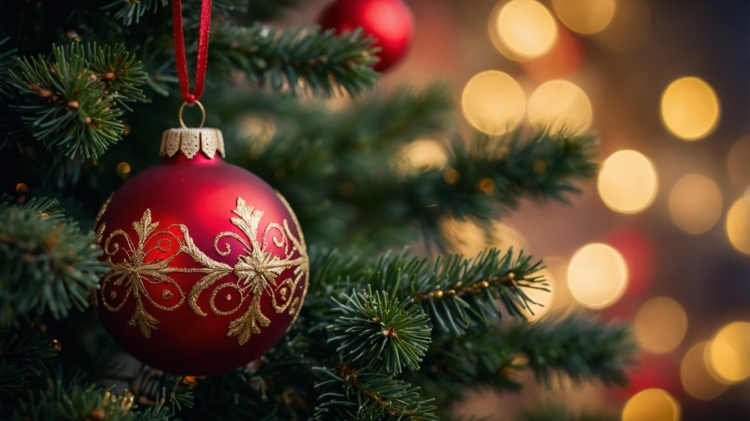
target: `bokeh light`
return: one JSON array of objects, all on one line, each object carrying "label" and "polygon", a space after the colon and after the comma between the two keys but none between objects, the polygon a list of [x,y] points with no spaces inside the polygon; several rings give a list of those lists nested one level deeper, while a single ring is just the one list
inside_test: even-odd
[{"label": "bokeh light", "polygon": [[697,174],[690,174],[681,178],[672,189],[669,198],[669,208],[671,216],[676,225],[684,231],[691,234],[701,234],[712,228],[720,219],[722,211],[722,194],[718,187],[710,178]]},{"label": "bokeh light", "polygon": [[649,6],[645,0],[616,0],[615,11],[614,15],[608,25],[601,31],[592,35],[592,39],[601,47],[606,50],[614,53],[623,54],[631,53],[643,45],[649,35],[651,24],[651,14]]},{"label": "bokeh light", "polygon": [[521,62],[521,65],[526,73],[539,82],[543,82],[554,79],[562,79],[570,77],[578,71],[582,64],[584,56],[583,48],[579,38],[564,27],[558,28],[558,36],[556,41],[552,48],[547,52],[539,57]]},{"label": "bokeh light", "polygon": [[672,82],[663,92],[661,100],[661,111],[662,121],[670,132],[679,138],[690,141],[702,139],[713,131],[719,121],[720,111],[719,101],[713,89],[704,81],[696,77],[683,77]]},{"label": "bokeh light", "polygon": [[488,248],[494,247],[503,250],[507,250],[512,247],[517,254],[522,249],[528,254],[529,250],[529,246],[527,241],[519,231],[505,223],[498,222],[492,223],[488,230],[483,228],[470,219],[461,220],[450,218],[445,220],[441,224],[441,230],[448,242],[452,252],[463,254],[465,256],[475,256]]},{"label": "bokeh light", "polygon": [[253,153],[258,154],[262,152],[267,146],[277,131],[275,121],[272,116],[263,114],[248,114],[239,118],[238,123],[238,128],[242,137],[249,143]]},{"label": "bokeh light", "polygon": [[621,254],[611,246],[601,243],[593,243],[581,247],[573,256],[569,264],[567,278],[570,291],[576,301],[585,307],[597,309],[604,308],[616,302],[623,293],[626,287],[628,275],[627,265]]},{"label": "bokeh light", "polygon": [[682,361],[680,372],[680,376],[684,390],[692,397],[703,400],[709,400],[718,396],[726,390],[727,386],[719,382],[713,378],[706,365],[705,355],[708,342],[700,342],[692,347],[685,355]]},{"label": "bokeh light", "polygon": [[744,188],[748,187],[750,184],[750,165],[748,165],[748,159],[750,156],[750,136],[746,136],[734,143],[729,152],[727,161],[729,174],[731,179],[735,185]]},{"label": "bokeh light", "polygon": [[442,144],[434,140],[428,139],[419,139],[409,143],[405,146],[396,154],[394,164],[396,173],[402,175],[410,175],[432,169],[440,169],[444,168],[448,161],[448,157]]},{"label": "bokeh light", "polygon": [[518,125],[524,115],[526,102],[525,95],[520,85],[510,76],[505,73],[497,71],[485,71],[474,76],[465,86],[462,96],[462,110],[467,121],[475,128],[485,133],[493,135],[503,134]]},{"label": "bokeh light", "polygon": [[640,307],[637,313],[634,324],[635,335],[639,345],[645,350],[652,353],[665,353],[674,350],[682,341],[687,330],[688,322],[687,316],[682,306],[676,301],[667,297],[653,297]]},{"label": "bokeh light", "polygon": [[729,324],[721,329],[710,343],[708,350],[708,358],[712,368],[711,373],[717,375],[722,379],[728,382],[737,382],[742,381],[750,377],[750,333],[750,323],[746,322],[735,322]]},{"label": "bokeh light", "polygon": [[611,209],[617,212],[629,214],[640,212],[645,209],[652,203],[657,191],[657,178],[655,170],[649,159],[639,152],[631,150],[621,150],[609,156],[602,165],[599,174],[597,186],[599,194],[605,204]]},{"label": "bokeh light", "polygon": [[740,252],[750,255],[750,197],[744,196],[736,201],[729,210],[726,219],[726,228],[727,234],[732,245]]},{"label": "bokeh light", "polygon": [[616,6],[615,0],[552,0],[553,9],[560,20],[565,26],[578,33],[583,34],[591,34],[599,32],[606,28],[612,20],[615,14]]},{"label": "bokeh light", "polygon": [[522,58],[528,59],[540,56],[552,47],[557,36],[557,25],[552,15],[544,5],[534,0],[511,0],[501,8],[494,21],[496,30],[502,43],[511,51]]},{"label": "bokeh light", "polygon": [[538,129],[545,128],[553,133],[564,129],[567,133],[580,133],[588,130],[592,122],[592,108],[589,98],[581,88],[571,82],[564,80],[552,80],[542,84],[530,96],[528,104],[528,117],[531,124]]},{"label": "bokeh light", "polygon": [[621,421],[678,421],[680,418],[680,409],[679,405],[672,395],[661,389],[654,388],[641,391],[630,398],[623,409]]},{"label": "bokeh light", "polygon": [[130,177],[131,168],[130,164],[126,162],[121,162],[117,165],[116,170],[117,176],[124,180],[126,180]]}]

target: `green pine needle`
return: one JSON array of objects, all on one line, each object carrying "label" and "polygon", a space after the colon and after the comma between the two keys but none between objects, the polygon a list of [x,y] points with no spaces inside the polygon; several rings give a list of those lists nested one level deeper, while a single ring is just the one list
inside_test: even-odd
[{"label": "green pine needle", "polygon": [[101,251],[94,238],[94,233],[90,230],[82,231],[75,222],[66,219],[53,200],[33,200],[24,205],[11,205],[0,200],[0,288],[3,292],[0,296],[0,327],[16,325],[18,317],[41,315],[48,309],[55,318],[64,317],[73,306],[82,309],[88,305],[89,288],[96,287],[100,275],[106,271],[106,266],[98,260]]},{"label": "green pine needle", "polygon": [[381,368],[390,373],[400,374],[403,366],[416,371],[431,342],[427,316],[411,299],[399,303],[398,298],[383,291],[373,292],[371,287],[366,290],[349,294],[342,294],[340,302],[335,300],[339,307],[333,310],[342,313],[328,329],[333,336],[328,341],[337,345],[337,350],[345,360],[349,360],[377,373]]}]

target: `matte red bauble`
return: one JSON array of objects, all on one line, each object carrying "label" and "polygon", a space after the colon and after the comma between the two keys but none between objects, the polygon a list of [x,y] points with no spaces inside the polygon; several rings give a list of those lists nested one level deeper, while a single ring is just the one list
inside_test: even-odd
[{"label": "matte red bauble", "polygon": [[412,40],[413,26],[412,12],[402,0],[336,0],[323,11],[318,22],[323,28],[334,29],[338,32],[354,30],[358,27],[362,27],[366,33],[379,41],[375,44],[383,50],[378,55],[380,60],[373,68],[380,72],[387,70],[403,58]]},{"label": "matte red bauble", "polygon": [[142,362],[169,373],[184,375],[212,375],[236,369],[261,356],[283,336],[298,315],[306,293],[309,269],[304,238],[294,214],[282,196],[255,175],[223,161],[223,139],[217,129],[172,129],[163,134],[161,153],[165,157],[162,163],[134,177],[114,193],[100,211],[95,227],[110,272],[101,280],[100,288],[92,291],[92,301],[101,322],[119,345]]}]

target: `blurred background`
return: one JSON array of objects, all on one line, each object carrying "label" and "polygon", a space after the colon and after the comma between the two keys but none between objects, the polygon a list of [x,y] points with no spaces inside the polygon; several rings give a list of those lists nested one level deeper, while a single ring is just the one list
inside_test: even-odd
[{"label": "blurred background", "polygon": [[[518,246],[546,260],[554,293],[539,298],[548,305],[538,313],[577,311],[608,320],[632,322],[643,355],[628,389],[618,390],[562,384],[552,393],[529,378],[521,395],[476,394],[458,412],[499,419],[494,413],[508,414],[544,402],[563,402],[573,410],[606,410],[628,420],[750,420],[750,278],[750,71],[750,1],[669,0],[407,0],[416,21],[415,40],[405,61],[382,77],[381,90],[393,90],[403,85],[422,86],[441,78],[450,82],[456,100],[456,131],[468,135],[472,129],[498,135],[519,125],[548,126],[578,132],[591,131],[600,137],[602,167],[597,181],[587,184],[571,206],[529,201],[495,227],[496,244],[488,244],[479,229],[468,222],[446,221],[446,227],[456,235],[456,250],[470,255],[487,246]],[[439,145],[451,139],[425,139],[413,143],[401,154],[402,164],[409,166],[441,165],[446,157]],[[283,25],[313,24],[327,0],[305,2]],[[347,99],[333,99],[330,107],[342,107]]]}]

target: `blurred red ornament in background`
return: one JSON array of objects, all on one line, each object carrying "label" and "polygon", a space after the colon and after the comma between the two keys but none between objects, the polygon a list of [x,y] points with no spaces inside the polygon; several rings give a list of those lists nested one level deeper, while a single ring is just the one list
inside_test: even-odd
[{"label": "blurred red ornament in background", "polygon": [[639,360],[635,369],[630,372],[628,377],[630,382],[629,386],[625,388],[616,388],[610,389],[616,396],[624,400],[632,396],[641,391],[652,388],[657,388],[665,390],[674,396],[679,397],[682,393],[682,387],[680,379],[680,370],[679,363],[671,354],[655,355],[641,353],[638,358]]},{"label": "blurred red ornament in background", "polygon": [[378,40],[376,46],[382,50],[377,54],[380,60],[374,67],[376,71],[383,72],[402,60],[412,40],[413,34],[413,19],[411,9],[401,0],[336,0],[321,13],[318,22],[324,29],[335,29],[337,33],[345,31],[352,31],[358,27],[362,27],[365,33]]},{"label": "blurred red ornament in background", "polygon": [[261,356],[281,338],[299,314],[307,288],[309,267],[304,238],[291,208],[274,189],[252,173],[222,161],[223,143],[220,131],[213,129],[172,129],[165,133],[162,143],[163,162],[139,174],[120,187],[103,206],[95,224],[98,241],[104,251],[103,258],[111,271],[101,280],[99,289],[92,290],[92,304],[103,326],[122,348],[144,363],[169,373],[183,375],[213,375],[236,369]]},{"label": "blurred red ornament in background", "polygon": [[604,242],[610,245],[619,251],[622,255],[626,262],[628,267],[629,279],[627,287],[622,298],[631,298],[639,295],[647,290],[654,277],[656,269],[656,249],[651,239],[645,234],[638,230],[631,228],[622,228],[614,231],[604,238]]},{"label": "blurred red ornament in background", "polygon": [[536,80],[540,82],[556,79],[567,79],[578,71],[582,63],[584,54],[580,38],[559,24],[557,29],[558,33],[555,43],[550,50],[541,56],[536,58],[521,62],[521,64],[527,74]]}]

